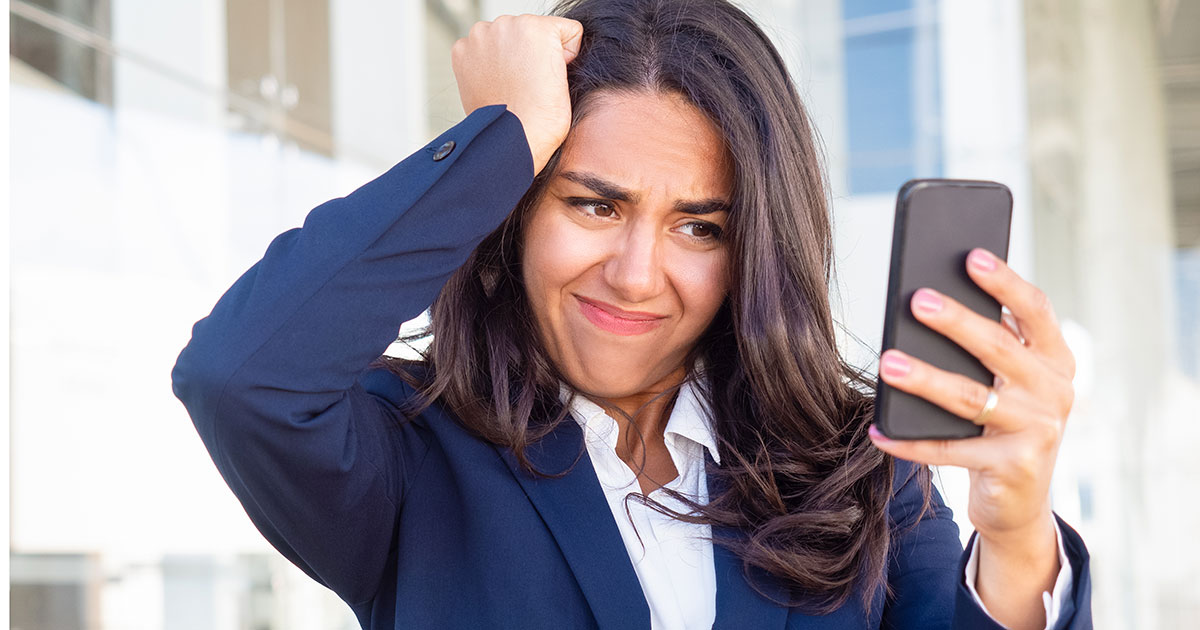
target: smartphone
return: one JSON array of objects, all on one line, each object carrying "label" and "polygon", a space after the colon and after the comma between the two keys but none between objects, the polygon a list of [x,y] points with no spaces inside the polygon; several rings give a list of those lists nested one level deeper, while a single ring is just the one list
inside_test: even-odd
[{"label": "smartphone", "polygon": [[[919,179],[906,182],[898,193],[894,224],[887,297],[881,352],[895,348],[945,370],[962,374],[990,387],[994,377],[978,359],[953,342],[914,319],[910,304],[915,290],[924,287],[935,289],[990,319],[1000,321],[1001,305],[972,281],[966,271],[966,256],[975,247],[985,248],[1002,259],[1007,259],[1012,209],[1012,194],[1004,184],[987,181],[940,179]],[[930,402],[887,385],[879,379],[874,420],[881,433],[892,439],[938,439],[980,436],[983,427],[955,415]]]}]

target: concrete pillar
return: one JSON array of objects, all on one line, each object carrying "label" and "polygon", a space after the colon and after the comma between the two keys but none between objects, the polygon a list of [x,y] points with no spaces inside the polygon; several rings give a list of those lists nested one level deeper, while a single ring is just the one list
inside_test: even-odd
[{"label": "concrete pillar", "polygon": [[1172,510],[1177,503],[1191,501],[1195,488],[1173,486],[1185,494],[1166,497],[1167,502],[1149,500],[1150,493],[1167,479],[1156,478],[1155,465],[1196,473],[1196,458],[1185,456],[1168,464],[1158,448],[1166,439],[1195,444],[1194,417],[1175,417],[1163,402],[1173,375],[1169,367],[1173,328],[1169,260],[1172,244],[1169,174],[1151,2],[1143,0],[1027,0],[1025,7],[1029,111],[1029,139],[1035,231],[1035,263],[1039,283],[1052,298],[1061,319],[1078,322],[1080,357],[1076,403],[1058,473],[1078,476],[1079,526],[1094,554],[1094,614],[1110,627],[1136,628],[1161,627],[1157,597],[1164,565],[1189,562],[1180,556],[1179,542],[1193,538]]},{"label": "concrete pillar", "polygon": [[801,98],[826,150],[825,156],[832,197],[841,198],[849,194],[847,168],[847,125],[842,0],[812,0],[804,2],[791,2],[784,0],[764,0],[754,5],[746,6],[779,50],[792,75]]},{"label": "concrete pillar", "polygon": [[387,167],[403,158],[427,141],[426,42],[425,4],[419,0],[379,3],[366,3],[349,0],[329,0],[332,127],[336,156],[376,167]]},{"label": "concrete pillar", "polygon": [[1007,0],[980,0],[970,3],[938,2],[939,65],[941,76],[940,105],[945,177],[951,178],[996,180],[1007,185],[1012,192],[1014,203],[1008,262],[1027,279],[1034,281],[1031,210],[1029,204],[1029,165],[1026,160],[1025,63],[1023,44],[1024,33],[1020,6]]}]

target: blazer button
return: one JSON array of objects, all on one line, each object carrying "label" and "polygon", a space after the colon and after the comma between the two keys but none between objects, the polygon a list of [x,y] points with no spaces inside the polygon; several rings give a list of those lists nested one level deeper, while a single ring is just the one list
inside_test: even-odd
[{"label": "blazer button", "polygon": [[440,161],[449,155],[453,151],[457,144],[452,140],[450,140],[438,147],[432,157],[434,161]]}]

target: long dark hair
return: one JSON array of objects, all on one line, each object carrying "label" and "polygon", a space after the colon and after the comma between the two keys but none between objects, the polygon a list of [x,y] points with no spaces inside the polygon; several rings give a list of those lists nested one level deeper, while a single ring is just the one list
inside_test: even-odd
[{"label": "long dark hair", "polygon": [[[827,185],[813,128],[779,53],[747,14],[725,0],[564,0],[551,12],[583,23],[581,52],[567,70],[575,124],[586,114],[594,96],[601,92],[662,92],[680,94],[708,116],[722,134],[735,171],[733,207],[726,230],[732,281],[727,300],[693,352],[704,374],[690,373],[708,401],[722,465],[708,470],[720,491],[682,517],[744,532],[747,536],[725,541],[748,565],[766,570],[805,596],[796,603],[822,612],[838,608],[859,588],[866,606],[882,584],[890,537],[887,506],[892,490],[893,463],[866,438],[873,402],[873,382],[844,361],[837,348],[828,295],[833,253]],[[463,425],[484,439],[511,448],[526,468],[525,448],[552,430],[568,413],[558,400],[561,376],[542,348],[521,280],[521,229],[558,165],[557,152],[507,220],[481,243],[465,265],[454,274],[433,305],[430,328],[412,338],[432,336],[421,364],[387,360],[391,369],[418,387],[425,401],[440,400],[456,412]]]}]

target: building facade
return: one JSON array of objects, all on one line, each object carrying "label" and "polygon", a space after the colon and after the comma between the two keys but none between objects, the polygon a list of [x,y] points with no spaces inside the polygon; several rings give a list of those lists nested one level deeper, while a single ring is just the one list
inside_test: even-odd
[{"label": "building facade", "polygon": [[[313,629],[356,628],[348,608],[269,548],[219,477],[169,386],[169,370],[196,321],[279,232],[299,224],[309,209],[367,181],[463,117],[448,59],[450,46],[475,21],[506,13],[543,12],[546,5],[522,0],[438,0],[387,2],[304,0],[153,2],[146,0],[13,0],[10,4],[11,304],[11,619],[13,628]],[[1200,508],[1192,501],[1200,464],[1188,447],[1200,438],[1200,83],[1200,5],[1172,0],[976,0],[754,0],[743,2],[783,52],[816,124],[826,153],[836,227],[837,279],[831,288],[847,357],[873,371],[880,339],[895,192],[908,178],[943,177],[1001,180],[1015,193],[1010,263],[1050,295],[1078,361],[1077,398],[1053,485],[1054,508],[1081,531],[1093,554],[1095,624],[1102,628],[1178,628],[1200,615],[1200,554],[1181,542],[1200,529]],[[944,468],[940,485],[967,536],[965,472]]]}]

